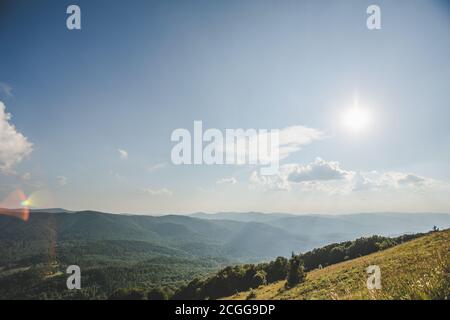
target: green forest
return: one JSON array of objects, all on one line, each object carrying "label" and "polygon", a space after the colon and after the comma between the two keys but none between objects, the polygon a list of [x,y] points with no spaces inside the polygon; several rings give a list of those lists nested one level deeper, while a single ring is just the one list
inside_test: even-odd
[{"label": "green forest", "polygon": [[[138,216],[116,215],[89,211],[85,212],[32,213],[28,222],[12,217],[0,216],[0,299],[216,299],[286,279],[286,286],[294,286],[305,279],[305,274],[313,270],[389,248],[420,236],[416,233],[395,237],[375,236],[353,237],[356,233],[364,234],[371,233],[375,218],[362,215],[336,217],[284,216],[251,214],[253,221],[222,220],[207,219],[185,216]],[[69,265],[78,265],[81,270],[81,290],[67,290],[66,280],[70,276],[65,272]],[[382,222],[391,233],[401,229],[404,221],[402,216],[394,216],[391,221],[389,216],[383,215]],[[423,224],[423,218],[432,221],[433,216],[407,216],[408,222],[417,221],[417,225]],[[308,235],[305,224],[315,225],[315,237]],[[436,223],[447,220],[447,216],[435,215]],[[290,228],[294,225],[299,227],[300,231],[297,235]],[[352,230],[351,233],[336,233],[340,230]],[[343,239],[357,239],[352,241],[329,241]],[[319,241],[319,234],[324,239]]]}]

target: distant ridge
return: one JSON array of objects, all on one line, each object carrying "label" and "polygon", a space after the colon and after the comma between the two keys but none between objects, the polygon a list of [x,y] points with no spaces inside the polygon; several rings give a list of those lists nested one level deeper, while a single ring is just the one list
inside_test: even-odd
[{"label": "distant ridge", "polygon": [[49,208],[47,209],[31,209],[31,212],[39,212],[56,213],[73,213],[76,211],[72,211],[61,208]]},{"label": "distant ridge", "polygon": [[[30,209],[28,210],[32,213],[46,212],[44,213],[73,213],[77,211],[72,211],[61,208],[46,208],[44,209]],[[25,210],[22,208],[0,208],[0,212],[19,212]]]},{"label": "distant ridge", "polygon": [[91,211],[71,211],[59,208],[31,210],[27,223],[7,214],[0,214],[0,239],[9,240],[14,239],[20,241],[46,239],[55,237],[69,241],[76,240],[92,241],[106,240],[144,241],[184,251],[188,255],[216,255],[244,261],[253,261],[280,256],[287,256],[293,251],[306,251],[329,244],[373,235],[390,236],[397,236],[401,234],[427,232],[435,226],[441,229],[450,228],[450,214],[434,214],[430,213],[418,214],[380,213],[340,215],[296,215],[280,213],[269,214],[256,212],[179,215],[165,215],[159,216],[114,214]]},{"label": "distant ridge", "polygon": [[292,217],[297,216],[293,214],[277,213],[271,213],[249,212],[221,212],[208,214],[208,213],[199,212],[197,213],[190,214],[190,216],[203,219],[220,220],[232,220],[246,222],[265,222],[274,220],[279,218]]}]

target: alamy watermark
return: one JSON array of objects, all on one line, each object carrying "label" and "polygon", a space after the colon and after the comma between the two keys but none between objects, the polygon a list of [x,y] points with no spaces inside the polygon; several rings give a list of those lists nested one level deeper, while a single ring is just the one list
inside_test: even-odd
[{"label": "alamy watermark", "polygon": [[279,144],[279,129],[273,129],[269,130],[265,129],[226,129],[224,134],[221,130],[214,128],[210,128],[204,131],[203,125],[202,121],[194,121],[193,134],[187,129],[183,128],[179,128],[173,131],[171,135],[171,141],[178,143],[172,148],[171,155],[172,163],[176,165],[203,165],[221,165],[225,164],[232,165],[261,165],[260,171],[261,175],[273,175],[278,173],[280,156]]},{"label": "alamy watermark", "polygon": [[66,26],[68,30],[80,30],[81,28],[81,8],[77,5],[69,5],[66,10],[66,13],[70,15],[66,18]]},{"label": "alamy watermark", "polygon": [[370,265],[366,270],[367,274],[369,274],[369,276],[366,283],[368,289],[371,290],[381,290],[382,286],[381,285],[381,270],[379,266],[377,265]]},{"label": "alamy watermark", "polygon": [[71,275],[67,278],[66,285],[69,290],[77,289],[81,289],[81,270],[79,266],[75,265],[71,265],[67,267],[66,272],[66,273]]},{"label": "alamy watermark", "polygon": [[[66,12],[69,15],[66,20],[66,26],[68,30],[81,30],[81,9],[79,5],[73,4],[67,7]],[[381,8],[377,5],[373,4],[367,7],[366,12],[369,16],[366,21],[366,25],[369,30],[381,30]]]},{"label": "alamy watermark", "polygon": [[371,16],[368,17],[366,21],[366,25],[369,30],[380,30],[381,28],[381,8],[377,5],[371,5],[367,8],[366,12]]},{"label": "alamy watermark", "polygon": [[[66,25],[67,29],[72,30],[81,30],[81,9],[79,5],[72,4],[67,7],[66,12],[69,15],[66,20]],[[381,29],[381,10],[379,6],[374,4],[367,7],[366,12],[369,16],[366,21],[366,25],[369,30],[377,30]]]}]

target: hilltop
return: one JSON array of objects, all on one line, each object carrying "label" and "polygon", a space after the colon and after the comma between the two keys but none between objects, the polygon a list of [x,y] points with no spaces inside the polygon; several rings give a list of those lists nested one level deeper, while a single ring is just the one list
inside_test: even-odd
[{"label": "hilltop", "polygon": [[[239,293],[223,299],[291,300],[316,299],[448,299],[450,295],[450,230],[445,230],[427,235],[391,248],[352,260],[339,263],[320,269],[316,269],[306,274],[306,281],[290,289],[286,289],[284,280],[268,285],[263,285],[253,290]],[[366,286],[367,275],[366,268],[370,265],[377,265],[381,268],[382,290],[369,291]]]}]

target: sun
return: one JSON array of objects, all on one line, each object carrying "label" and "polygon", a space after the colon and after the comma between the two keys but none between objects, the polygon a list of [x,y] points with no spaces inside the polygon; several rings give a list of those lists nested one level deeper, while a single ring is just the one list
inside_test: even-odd
[{"label": "sun", "polygon": [[371,122],[371,115],[368,109],[363,108],[358,106],[354,106],[346,111],[342,114],[342,125],[349,130],[353,132],[357,133],[361,132],[365,130],[370,126]]}]

